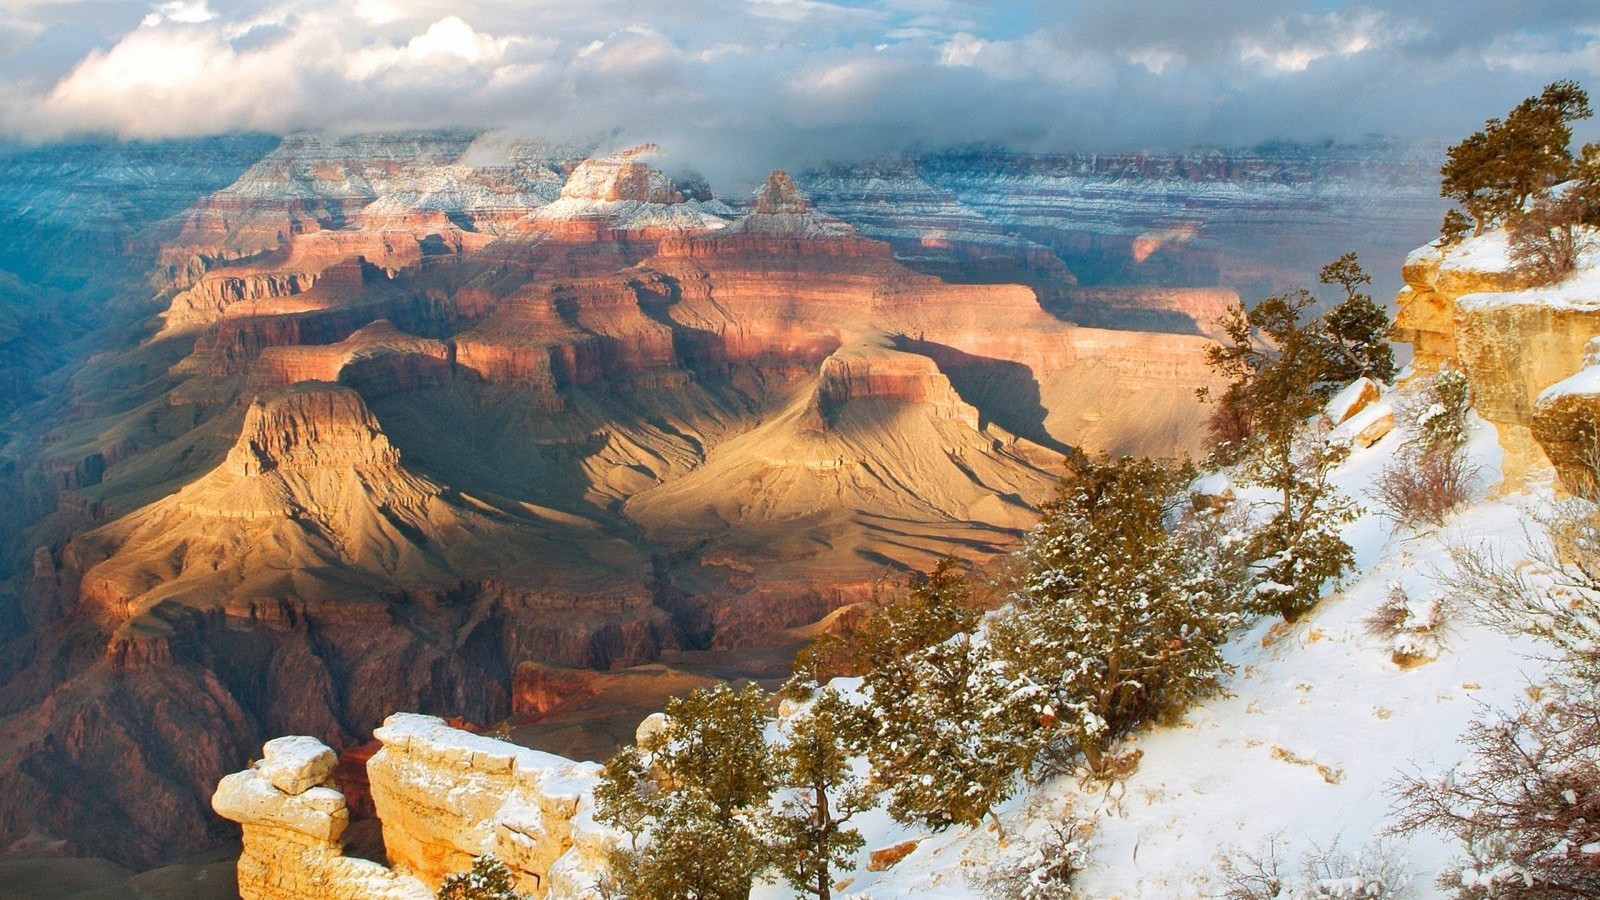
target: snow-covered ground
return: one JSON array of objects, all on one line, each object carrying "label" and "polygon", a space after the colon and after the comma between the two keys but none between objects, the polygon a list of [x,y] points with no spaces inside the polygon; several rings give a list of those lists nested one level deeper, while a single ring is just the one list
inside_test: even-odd
[{"label": "snow-covered ground", "polygon": [[[1358,570],[1293,627],[1266,617],[1235,635],[1226,653],[1238,671],[1225,681],[1229,695],[1195,706],[1176,726],[1147,729],[1135,738],[1143,756],[1136,773],[1106,790],[1068,777],[1025,791],[1001,810],[1010,847],[1044,831],[1049,821],[1074,814],[1093,824],[1089,866],[1074,883],[1089,898],[1199,898],[1220,896],[1219,854],[1231,851],[1260,852],[1275,835],[1289,874],[1297,873],[1303,855],[1334,846],[1351,854],[1381,837],[1393,822],[1391,787],[1402,774],[1438,774],[1463,758],[1458,739],[1470,720],[1510,707],[1544,676],[1534,643],[1473,624],[1462,609],[1450,616],[1438,658],[1406,669],[1392,662],[1390,641],[1367,634],[1364,621],[1397,585],[1423,605],[1440,590],[1436,577],[1450,566],[1448,547],[1489,543],[1520,559],[1526,512],[1551,496],[1548,483],[1508,497],[1498,495],[1500,452],[1493,428],[1475,418],[1467,452],[1480,468],[1475,502],[1452,515],[1443,529],[1396,528],[1369,495],[1375,478],[1407,437],[1399,427],[1371,448],[1354,450],[1333,480],[1365,510],[1344,532],[1356,552]],[[934,835],[897,825],[876,809],[856,819],[867,840],[859,871],[839,874],[847,895],[863,900],[966,898],[980,895],[969,876],[984,870],[999,851],[995,831],[955,829]],[[1425,834],[1387,838],[1414,876],[1409,897],[1440,897],[1432,879],[1456,852],[1444,839]],[[868,852],[923,837],[915,851],[886,872],[865,871]],[[786,887],[775,885],[756,889],[759,900],[792,896]],[[1240,503],[1263,499],[1259,492],[1243,491]]]}]

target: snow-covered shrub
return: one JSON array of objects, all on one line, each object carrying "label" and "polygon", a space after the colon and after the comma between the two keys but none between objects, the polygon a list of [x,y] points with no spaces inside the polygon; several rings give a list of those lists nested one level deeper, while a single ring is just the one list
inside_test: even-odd
[{"label": "snow-covered shrub", "polygon": [[1260,852],[1234,850],[1223,854],[1220,861],[1225,900],[1395,900],[1405,896],[1412,879],[1405,860],[1393,847],[1381,841],[1368,845],[1352,856],[1339,849],[1337,840],[1327,848],[1315,848],[1303,857],[1297,871],[1290,873],[1288,863],[1282,856],[1284,839],[1280,833],[1270,836]]},{"label": "snow-covered shrub", "polygon": [[1074,878],[1087,864],[1091,844],[1092,824],[1074,817],[1048,823],[1043,834],[1036,838],[1018,838],[1002,849],[992,861],[973,875],[974,885],[995,900],[1069,900],[1078,896],[1072,886]]},{"label": "snow-covered shrub", "polygon": [[524,895],[515,890],[514,877],[508,868],[491,853],[475,858],[470,870],[446,876],[437,893],[438,900],[524,900]]},{"label": "snow-covered shrub", "polygon": [[1414,525],[1424,523],[1440,527],[1449,514],[1469,499],[1472,484],[1478,473],[1477,467],[1471,464],[1459,447],[1422,453],[1402,452],[1383,468],[1375,483],[1372,493],[1385,514],[1401,524]]},{"label": "snow-covered shrub", "polygon": [[1382,471],[1371,494],[1388,516],[1401,523],[1442,525],[1446,516],[1469,498],[1471,486],[1478,472],[1465,455],[1471,387],[1462,372],[1447,366],[1425,380],[1398,404],[1397,417],[1411,436],[1400,452]]},{"label": "snow-covered shrub", "polygon": [[1600,684],[1600,506],[1588,499],[1576,498],[1557,502],[1535,518],[1547,533],[1547,540],[1533,540],[1527,565],[1516,565],[1481,545],[1451,548],[1453,567],[1440,580],[1477,621],[1507,633],[1528,635],[1554,647],[1571,676]]},{"label": "snow-covered shrub", "polygon": [[1463,763],[1440,777],[1407,777],[1397,788],[1400,830],[1429,830],[1456,837],[1467,855],[1440,876],[1439,884],[1460,900],[1537,900],[1600,897],[1600,507],[1586,498],[1558,503],[1536,518],[1549,539],[1534,542],[1528,565],[1514,565],[1483,548],[1457,548],[1451,553],[1456,567],[1441,580],[1479,621],[1506,632],[1533,636],[1558,650],[1552,681],[1534,699],[1499,717],[1488,716],[1470,725],[1463,741],[1470,753]]},{"label": "snow-covered shrub", "polygon": [[1385,600],[1377,606],[1364,622],[1368,633],[1389,643],[1392,660],[1399,666],[1413,666],[1436,659],[1442,649],[1443,632],[1448,622],[1449,604],[1445,595],[1440,592],[1421,600],[1411,598],[1398,584],[1393,584]]},{"label": "snow-covered shrub", "polygon": [[1043,713],[1052,744],[1068,758],[1080,756],[1096,774],[1111,774],[1115,767],[1107,752],[1116,740],[1140,724],[1176,712],[1218,689],[1220,676],[1230,670],[1218,645],[1241,620],[1247,577],[1243,541],[1230,514],[1197,513],[1173,526],[1168,523],[1186,499],[1182,489],[1193,475],[1149,460],[1126,459],[1108,463],[1083,462],[1045,509],[1045,520],[1028,538],[1020,555],[1025,567],[1009,607],[994,616],[989,626],[995,651],[1045,690]]},{"label": "snow-covered shrub", "polygon": [[1446,364],[1432,375],[1422,380],[1410,394],[1398,404],[1397,417],[1411,435],[1410,443],[1423,453],[1458,447],[1466,443],[1471,399],[1469,381],[1461,371]]},{"label": "snow-covered shrub", "polygon": [[1543,693],[1540,701],[1523,704],[1513,715],[1497,720],[1474,722],[1463,739],[1471,754],[1462,765],[1438,778],[1412,777],[1401,783],[1398,792],[1401,831],[1428,830],[1452,835],[1462,842],[1467,854],[1442,874],[1437,883],[1460,900],[1549,900],[1600,897],[1600,689],[1590,682],[1557,683]]},{"label": "snow-covered shrub", "polygon": [[867,746],[875,780],[887,788],[889,813],[898,821],[940,830],[956,824],[974,826],[1016,790],[1017,775],[1027,769],[1034,756],[1044,692],[1016,666],[997,658],[981,635],[961,631],[942,642],[868,672],[863,681],[870,694],[869,709],[875,721]]}]

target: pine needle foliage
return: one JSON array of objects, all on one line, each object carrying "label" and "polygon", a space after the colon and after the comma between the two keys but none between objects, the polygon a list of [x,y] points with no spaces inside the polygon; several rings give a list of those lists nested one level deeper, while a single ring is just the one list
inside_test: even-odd
[{"label": "pine needle foliage", "polygon": [[1078,752],[1093,773],[1107,773],[1111,744],[1140,724],[1166,716],[1219,689],[1219,678],[1231,669],[1220,653],[1220,643],[1239,622],[1248,579],[1242,539],[1213,514],[1195,514],[1174,526],[1168,525],[1186,499],[1183,490],[1194,470],[1130,457],[1114,462],[1083,462],[1070,474],[1021,553],[1027,568],[1010,607],[997,615],[990,626],[991,641],[1004,660],[1024,672],[1044,689],[1050,741]]},{"label": "pine needle foliage", "polygon": [[631,835],[631,846],[614,853],[610,861],[615,890],[630,900],[746,900],[753,883],[768,867],[768,855],[758,825],[775,783],[765,736],[766,696],[755,684],[738,691],[724,684],[670,700],[665,708],[670,724],[649,746],[625,748],[607,762],[596,795],[599,820]]},{"label": "pine needle foliage", "polygon": [[1208,364],[1232,381],[1220,399],[1212,421],[1235,422],[1242,413],[1249,419],[1245,435],[1235,443],[1219,445],[1213,457],[1218,464],[1238,464],[1244,481],[1273,489],[1279,500],[1270,522],[1255,532],[1253,551],[1259,562],[1258,594],[1262,607],[1292,621],[1315,604],[1325,583],[1342,575],[1353,563],[1353,552],[1339,535],[1339,527],[1355,519],[1355,506],[1334,489],[1327,475],[1348,453],[1347,447],[1329,443],[1319,429],[1308,425],[1330,396],[1349,382],[1345,377],[1366,369],[1373,374],[1392,373],[1392,358],[1373,349],[1388,330],[1362,310],[1372,303],[1355,289],[1366,277],[1350,254],[1323,269],[1325,280],[1344,286],[1347,295],[1340,321],[1331,326],[1327,317],[1309,317],[1316,298],[1303,288],[1270,297],[1247,311],[1239,304],[1224,322],[1226,341],[1208,349]]},{"label": "pine needle foliage", "polygon": [[1573,157],[1569,149],[1572,123],[1592,117],[1588,96],[1576,82],[1565,80],[1548,84],[1539,95],[1525,99],[1502,119],[1489,119],[1483,128],[1448,149],[1446,162],[1441,169],[1441,196],[1457,202],[1475,222],[1476,234],[1521,212],[1530,199],[1572,176]]},{"label": "pine needle foliage", "polygon": [[781,741],[773,752],[778,785],[791,793],[768,818],[765,829],[773,863],[784,880],[798,891],[823,900],[830,900],[833,871],[848,868],[865,842],[861,834],[847,824],[855,814],[870,807],[877,796],[868,779],[856,773],[851,759],[863,752],[871,720],[863,710],[831,688],[812,689],[809,707],[780,725]]}]

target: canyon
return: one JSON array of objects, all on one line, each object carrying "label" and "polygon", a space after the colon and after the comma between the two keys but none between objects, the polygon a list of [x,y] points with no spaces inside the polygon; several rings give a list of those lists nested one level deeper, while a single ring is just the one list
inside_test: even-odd
[{"label": "canyon", "polygon": [[[36,150],[0,158],[13,173],[0,213],[30,239],[1,261],[0,352],[17,361],[0,466],[12,504],[0,516],[0,846],[8,855],[87,854],[142,868],[236,838],[236,827],[208,813],[212,787],[278,733],[306,734],[336,750],[360,747],[395,709],[524,725],[633,671],[669,690],[702,676],[659,664],[717,654],[716,672],[784,654],[830,616],[951,555],[982,564],[1016,546],[1073,453],[1194,454],[1203,443],[1197,388],[1216,385],[1203,357],[1218,316],[1244,292],[1298,280],[1358,242],[1395,252],[1373,220],[1426,237],[1438,208],[1414,161],[1340,148],[1321,157],[1276,153],[1198,158],[1042,158],[975,152],[772,176],[748,198],[713,198],[667,175],[653,146],[608,152],[435,133],[240,138],[191,151],[211,161],[180,179],[170,171],[119,204],[92,190],[145,164],[121,144],[100,150],[105,176],[72,182]],[[332,800],[299,783],[280,792],[323,818],[272,837],[338,859]],[[95,215],[38,222],[39,183]],[[1309,226],[1304,245],[1286,249],[1288,222]]]}]

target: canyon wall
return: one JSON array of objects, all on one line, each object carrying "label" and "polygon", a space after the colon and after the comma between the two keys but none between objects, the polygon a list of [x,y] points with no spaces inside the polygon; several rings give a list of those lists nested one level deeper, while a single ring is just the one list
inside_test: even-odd
[{"label": "canyon wall", "polygon": [[[1550,469],[1551,459],[1535,429],[1545,391],[1583,368],[1590,341],[1600,334],[1600,279],[1591,260],[1557,284],[1536,286],[1511,266],[1505,231],[1493,230],[1444,249],[1433,243],[1416,251],[1406,261],[1394,339],[1413,344],[1413,369],[1424,376],[1448,364],[1461,370],[1470,382],[1474,407],[1497,429],[1505,455],[1503,466],[1507,488],[1515,488],[1531,475]],[[1574,451],[1569,447],[1558,453],[1570,471]]]}]

